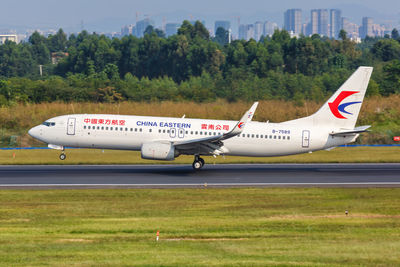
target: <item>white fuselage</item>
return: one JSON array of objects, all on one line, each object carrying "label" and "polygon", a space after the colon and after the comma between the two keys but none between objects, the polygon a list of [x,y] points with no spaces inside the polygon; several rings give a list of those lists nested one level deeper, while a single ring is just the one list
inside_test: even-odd
[{"label": "white fuselage", "polygon": [[[235,127],[237,121],[195,119],[180,118],[136,116],[82,114],[55,117],[48,120],[43,124],[35,127],[28,131],[30,135],[44,142],[60,148],[69,147],[127,150],[141,150],[142,144],[150,142],[173,142],[205,138],[210,136],[225,134]],[[333,129],[319,125],[315,126],[311,123],[302,123],[303,121],[294,120],[281,123],[274,123],[248,122],[241,134],[223,141],[222,152],[227,155],[264,157],[296,154],[325,149],[348,143],[354,141],[357,136],[332,137],[330,133]],[[188,154],[183,152],[179,153]]]}]

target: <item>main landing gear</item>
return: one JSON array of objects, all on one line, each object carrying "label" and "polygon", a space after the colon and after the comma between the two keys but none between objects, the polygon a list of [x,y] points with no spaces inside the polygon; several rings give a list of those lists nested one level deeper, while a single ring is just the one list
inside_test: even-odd
[{"label": "main landing gear", "polygon": [[61,153],[59,157],[61,161],[62,160],[65,160],[66,159],[66,155],[63,151],[63,153]]},{"label": "main landing gear", "polygon": [[205,161],[197,155],[195,155],[195,157],[194,161],[192,165],[194,170],[198,170],[202,168],[205,164]]}]

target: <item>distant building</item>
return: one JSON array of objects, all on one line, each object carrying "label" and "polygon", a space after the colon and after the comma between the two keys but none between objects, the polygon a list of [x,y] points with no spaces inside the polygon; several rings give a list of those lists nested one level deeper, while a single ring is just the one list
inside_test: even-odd
[{"label": "distant building", "polygon": [[216,33],[218,28],[220,28],[220,27],[227,31],[228,31],[232,28],[231,27],[230,21],[218,20],[219,21],[215,21],[214,33]]},{"label": "distant building", "polygon": [[239,24],[239,28],[238,35],[239,39],[243,39],[247,40],[247,25],[243,24],[241,24],[240,26]]},{"label": "distant building", "polygon": [[139,38],[144,36],[144,32],[148,26],[152,25],[153,27],[154,25],[154,21],[148,18],[147,18],[139,21],[138,21],[135,27],[135,31],[134,33],[132,29],[132,35],[133,33],[136,37],[140,37]]},{"label": "distant building", "polygon": [[173,36],[171,35],[177,34],[178,30],[181,25],[182,24],[174,23],[167,23],[165,27],[165,31],[166,37]]},{"label": "distant building", "polygon": [[369,17],[364,17],[362,20],[362,25],[360,28],[360,36],[363,40],[366,36],[374,37],[373,30],[373,19]]},{"label": "distant building", "polygon": [[241,24],[239,27],[239,39],[243,39],[247,41],[251,39],[252,37],[254,40],[254,25],[252,24]]},{"label": "distant building", "polygon": [[258,22],[255,22],[254,27],[254,39],[257,41],[259,41],[264,34],[264,23],[260,21],[256,21]]},{"label": "distant building", "polygon": [[329,30],[328,23],[329,19],[328,10],[326,9],[315,9],[311,10],[311,20],[309,25],[308,26],[307,35],[312,36],[310,35],[317,34],[318,34],[322,36],[328,36],[329,38]]},{"label": "distant building", "polygon": [[346,30],[347,35],[350,39],[357,40],[355,39],[359,38],[359,27],[357,24],[350,22],[348,18],[342,17],[342,28],[345,32]]},{"label": "distant building", "polygon": [[386,33],[390,35],[390,31],[388,31],[384,25],[374,24],[373,24],[372,28],[373,32],[373,36],[378,37],[384,37]]},{"label": "distant building", "polygon": [[11,41],[17,43],[18,43],[18,36],[14,34],[1,34],[0,37],[0,44],[4,44],[7,41]]},{"label": "distant building", "polygon": [[318,26],[319,28],[318,21],[318,10],[314,9],[312,10],[311,11],[311,15],[310,22],[308,26],[308,28],[307,35],[310,36],[314,34],[318,34]]},{"label": "distant building", "polygon": [[272,36],[274,33],[277,28],[278,30],[278,26],[277,23],[266,21],[264,24],[264,28],[263,32],[264,36]]},{"label": "distant building", "polygon": [[302,31],[302,13],[301,9],[288,9],[284,14],[284,29],[289,32],[291,31],[295,33],[296,34],[300,34]]},{"label": "distant building", "polygon": [[328,25],[329,21],[329,14],[327,9],[319,9],[318,12],[319,20],[318,25],[319,23],[318,33],[323,36],[329,37],[329,29]]},{"label": "distant building", "polygon": [[333,38],[338,39],[339,37],[340,30],[342,29],[342,23],[341,10],[337,9],[331,9],[330,12],[330,37]]},{"label": "distant building", "polygon": [[127,25],[123,27],[122,27],[121,31],[121,35],[124,36],[132,35],[133,34],[133,30],[135,26],[132,23],[131,25]]}]

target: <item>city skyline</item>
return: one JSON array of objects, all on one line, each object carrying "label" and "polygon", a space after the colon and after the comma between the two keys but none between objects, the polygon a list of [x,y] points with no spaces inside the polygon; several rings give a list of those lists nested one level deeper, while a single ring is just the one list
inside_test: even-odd
[{"label": "city skyline", "polygon": [[[82,1],[72,0],[68,2],[52,0],[44,0],[34,1],[21,0],[17,2],[2,3],[3,14],[0,18],[0,29],[41,28],[62,28],[68,31],[77,31],[83,28],[92,31],[119,31],[123,25],[134,24],[137,16],[141,19],[148,17],[154,20],[157,27],[165,21],[169,23],[181,23],[184,19],[193,20],[205,20],[208,28],[213,29],[215,20],[231,20],[232,28],[236,28],[235,22],[240,15],[241,24],[255,23],[257,21],[274,21],[281,27],[284,25],[282,13],[289,8],[300,8],[297,1],[284,1],[284,3],[269,3],[259,0],[251,0],[244,2],[232,2],[224,0],[218,2],[206,0],[200,2],[176,0],[166,2],[157,0],[150,1],[146,3],[123,0],[115,0],[111,3],[103,0],[92,0]],[[342,10],[342,15],[361,25],[362,17],[373,17],[375,22],[391,24],[395,27],[399,25],[398,16],[394,10],[400,10],[400,3],[391,0],[387,0],[382,2],[353,0],[350,4],[346,1],[321,1],[307,0],[302,2],[301,7],[304,19],[309,19],[309,9],[332,9],[337,8]],[[93,12],[94,7],[96,12]]]}]

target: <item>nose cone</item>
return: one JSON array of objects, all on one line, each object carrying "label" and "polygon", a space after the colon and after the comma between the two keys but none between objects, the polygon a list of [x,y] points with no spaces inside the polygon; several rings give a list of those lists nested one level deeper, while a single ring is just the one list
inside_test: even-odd
[{"label": "nose cone", "polygon": [[28,132],[29,135],[36,139],[40,139],[39,138],[40,133],[39,126],[34,126],[36,127],[31,128]]}]

